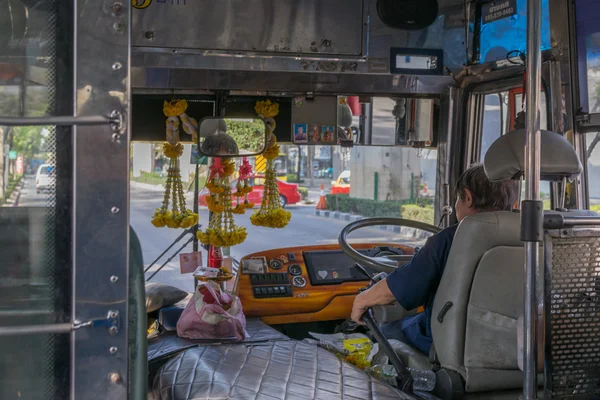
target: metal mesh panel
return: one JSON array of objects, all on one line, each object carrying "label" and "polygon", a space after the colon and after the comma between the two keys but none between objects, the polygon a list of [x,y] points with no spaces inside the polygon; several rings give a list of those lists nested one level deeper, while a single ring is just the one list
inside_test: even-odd
[{"label": "metal mesh panel", "polygon": [[552,398],[573,399],[594,399],[596,395],[600,395],[600,237],[551,238],[551,278],[549,290],[549,320],[547,344],[550,358],[550,381]]}]

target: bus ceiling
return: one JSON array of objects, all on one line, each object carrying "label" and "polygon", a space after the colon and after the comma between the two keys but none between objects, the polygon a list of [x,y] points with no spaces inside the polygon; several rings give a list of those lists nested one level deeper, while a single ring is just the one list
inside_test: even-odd
[{"label": "bus ceiling", "polygon": [[[468,60],[465,45],[464,0],[427,0],[432,6],[418,12],[413,18],[394,18],[394,2],[369,0],[289,1],[260,0],[251,2],[170,0],[166,1],[143,1],[144,7],[133,8],[132,15],[132,86],[137,93],[168,89],[197,90],[265,91],[278,93],[383,94],[422,96],[438,96],[456,81],[448,73],[460,71]],[[416,31],[406,19],[416,21]]]}]

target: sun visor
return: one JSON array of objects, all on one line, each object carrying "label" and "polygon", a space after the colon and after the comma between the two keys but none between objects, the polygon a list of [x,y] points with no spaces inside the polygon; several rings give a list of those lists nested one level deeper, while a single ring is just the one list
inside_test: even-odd
[{"label": "sun visor", "polygon": [[[522,129],[518,129],[508,133],[497,140],[491,145],[484,158],[483,164],[486,174],[491,181],[498,181],[508,179],[517,179],[523,176],[524,170],[526,131]],[[552,181],[558,181],[564,178],[571,180],[580,175],[583,169],[574,147],[561,135],[551,131],[541,130],[541,146],[540,169],[541,180]]]}]

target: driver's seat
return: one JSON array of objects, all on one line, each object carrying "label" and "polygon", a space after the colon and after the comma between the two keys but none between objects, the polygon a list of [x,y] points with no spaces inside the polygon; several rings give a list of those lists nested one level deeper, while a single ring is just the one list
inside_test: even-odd
[{"label": "driver's seat", "polygon": [[463,377],[466,392],[474,392],[518,388],[522,386],[522,373],[518,368],[516,335],[518,319],[523,310],[523,275],[524,249],[520,237],[520,214],[508,212],[486,212],[465,218],[457,230],[434,302],[431,325],[436,354],[442,368],[457,372]]}]

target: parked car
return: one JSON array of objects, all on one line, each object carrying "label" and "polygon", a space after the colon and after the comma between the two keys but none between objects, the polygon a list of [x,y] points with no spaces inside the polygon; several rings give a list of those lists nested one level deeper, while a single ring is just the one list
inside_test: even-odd
[{"label": "parked car", "polygon": [[350,170],[344,170],[339,176],[337,180],[330,182],[332,183],[331,194],[350,194]]},{"label": "parked car", "polygon": [[[298,185],[296,184],[288,183],[277,179],[277,183],[280,196],[280,205],[283,207],[301,202],[301,196],[298,190]],[[253,187],[252,191],[248,196],[248,200],[258,206],[261,204],[263,196],[264,186],[264,175],[256,175],[251,178],[251,183]],[[205,188],[199,192],[198,202],[199,206],[207,206],[206,197],[211,193]],[[232,181],[232,192],[235,192],[235,188],[237,184],[237,180]]]},{"label": "parked car", "polygon": [[44,190],[48,190],[51,186],[51,180],[54,174],[53,167],[49,164],[43,164],[39,166],[36,175],[35,185],[36,187],[36,191],[38,194]]}]

